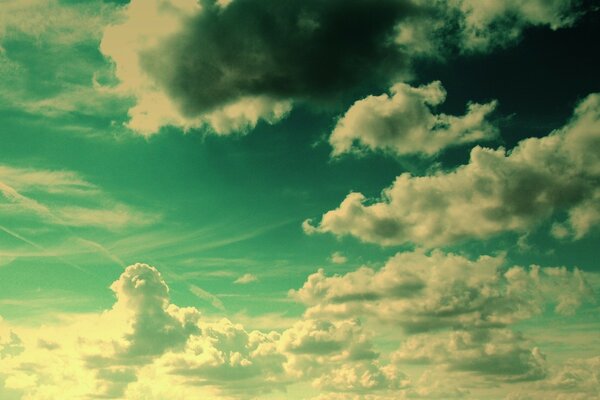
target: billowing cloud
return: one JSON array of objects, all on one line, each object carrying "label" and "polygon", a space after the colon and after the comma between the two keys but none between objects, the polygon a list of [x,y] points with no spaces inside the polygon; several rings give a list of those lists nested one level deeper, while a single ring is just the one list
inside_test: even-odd
[{"label": "billowing cloud", "polygon": [[303,225],[306,233],[329,232],[339,236],[352,235],[363,241],[387,245],[414,243],[426,246],[442,246],[466,239],[484,239],[506,231],[528,232],[558,212],[567,212],[567,219],[559,224],[565,235],[581,239],[600,219],[599,207],[600,191],[597,184],[600,177],[600,94],[591,94],[576,106],[570,122],[546,137],[525,139],[509,152],[501,148],[496,150],[477,146],[472,149],[469,163],[449,172],[440,172],[426,176],[413,176],[408,173],[401,174],[390,187],[384,190],[380,200],[368,201],[362,193],[353,192],[346,197],[337,209],[325,213],[316,228],[307,221]]},{"label": "billowing cloud", "polygon": [[[496,305],[499,315],[518,314],[519,318],[532,312],[531,305],[520,297],[531,297],[552,303],[548,298],[564,296],[555,302],[561,312],[577,306],[580,276],[562,269],[511,269],[502,276],[494,269],[500,260],[486,257],[470,263],[458,256],[434,254],[428,264],[427,255],[415,253],[397,257],[382,270],[360,278],[353,273],[321,281],[319,290],[305,286],[296,294],[304,299],[338,306],[352,303],[387,302],[397,305],[404,299],[416,310],[411,316],[429,314],[457,322],[451,329],[435,329],[409,336],[394,335],[396,350],[383,353],[379,348],[376,331],[366,327],[357,317],[362,311],[354,306],[352,319],[343,313],[315,315],[315,304],[309,306],[309,312],[279,331],[251,331],[227,319],[207,319],[196,307],[179,307],[171,302],[168,286],[156,268],[140,263],[129,266],[110,287],[116,296],[114,307],[101,313],[62,316],[58,322],[38,327],[12,326],[0,319],[0,395],[8,399],[89,398],[115,398],[131,400],[172,398],[241,399],[278,395],[270,393],[301,385],[311,386],[322,395],[318,398],[345,399],[456,398],[467,392],[451,384],[453,374],[471,374],[471,379],[493,379],[499,386],[548,377],[541,382],[553,382],[553,390],[562,393],[590,392],[591,375],[575,362],[565,366],[565,371],[549,369],[542,353],[530,340],[506,326],[479,324],[478,312],[485,316],[487,304]],[[404,370],[415,365],[432,367],[413,380]],[[406,274],[408,281],[423,280],[423,285],[406,284],[401,281]],[[365,291],[361,284],[379,296],[361,296]],[[396,315],[407,314],[410,320],[410,310],[397,308]],[[405,269],[392,265],[401,261]],[[318,275],[308,278],[314,285]],[[404,323],[405,318],[399,317],[394,321]],[[427,303],[419,311],[419,302]],[[425,265],[420,268],[410,260]]]},{"label": "billowing cloud", "polygon": [[[282,390],[293,382],[304,381],[327,390],[361,391],[397,387],[403,376],[394,366],[380,365],[370,336],[356,320],[330,321],[302,319],[281,332],[246,331],[243,326],[224,319],[215,321],[202,318],[199,310],[193,307],[178,307],[170,302],[169,288],[159,272],[152,266],[139,263],[127,267],[123,273],[110,287],[116,296],[116,301],[112,308],[100,314],[89,314],[66,319],[61,325],[47,326],[40,330],[24,330],[24,338],[0,321],[0,394],[15,393],[15,398],[42,399],[56,397],[65,383],[75,382],[63,396],[67,399],[94,397],[133,399],[162,398],[169,387],[175,388],[175,399],[191,396],[219,399],[236,398],[252,398],[274,390]],[[325,373],[337,374],[332,385],[321,380]],[[353,379],[351,373],[360,373],[360,380]],[[343,368],[339,374],[334,369]]]},{"label": "billowing cloud", "polygon": [[542,268],[534,265],[528,269],[516,266],[503,270],[504,261],[502,257],[484,256],[476,260],[470,260],[462,256],[435,251],[430,254],[418,250],[414,252],[400,253],[393,257],[379,271],[365,266],[343,275],[326,276],[323,270],[309,276],[303,287],[290,293],[292,297],[308,306],[306,315],[313,318],[348,318],[362,316],[396,324],[410,332],[428,331],[449,328],[495,327],[508,325],[540,313],[548,303],[553,303],[557,312],[567,315],[591,297],[590,288],[579,270],[568,271],[564,268]]},{"label": "billowing cloud", "polygon": [[451,370],[466,371],[480,374],[489,378],[507,381],[521,381],[538,380],[544,378],[547,373],[547,363],[544,355],[539,348],[533,346],[520,334],[508,329],[481,329],[467,331],[459,330],[443,335],[425,334],[410,337],[392,357],[398,362],[429,363],[439,366],[445,366]]},{"label": "billowing cloud", "polygon": [[[144,135],[154,134],[163,126],[171,125],[187,129],[208,125],[217,135],[245,131],[254,127],[260,119],[274,124],[290,111],[294,103],[307,102],[321,106],[369,87],[383,87],[408,75],[414,56],[441,57],[447,48],[482,51],[514,41],[527,26],[543,25],[555,28],[571,25],[577,16],[572,0],[545,2],[538,0],[504,2],[500,5],[487,1],[454,0],[450,2],[432,2],[419,0],[279,1],[235,0],[231,1],[197,0],[133,0],[124,9],[124,20],[105,29],[100,51],[115,62],[117,77],[121,82],[117,90],[134,96],[138,103],[130,108],[128,127]],[[493,105],[472,106],[462,121],[467,125],[486,114]]]},{"label": "billowing cloud", "polygon": [[484,104],[469,104],[465,116],[453,116],[445,114],[434,114],[430,107],[440,105],[445,99],[446,93],[440,82],[436,81],[424,86],[415,87],[402,83],[395,84],[390,90],[391,95],[369,96],[354,103],[338,121],[328,141],[333,148],[332,155],[336,156],[349,152],[359,152],[364,149],[385,151],[400,155],[415,153],[431,156],[448,147],[495,137],[496,130],[486,119],[495,108],[496,102]]},{"label": "billowing cloud", "polygon": [[[514,329],[515,324],[546,312],[550,306],[559,314],[570,315],[585,302],[594,302],[594,296],[581,271],[533,266],[527,269],[517,266],[506,268],[503,257],[481,257],[474,261],[461,256],[434,251],[430,255],[418,249],[414,252],[400,253],[393,257],[380,270],[364,267],[342,275],[326,276],[322,269],[309,277],[301,289],[289,292],[291,296],[307,306],[305,317],[334,320],[352,318],[381,322],[403,330],[406,335],[399,335],[400,346],[391,356],[391,365],[432,366],[440,378],[448,374],[469,374],[469,380],[476,378],[502,384],[549,379],[549,365],[544,354],[534,341]],[[437,398],[435,394],[415,382],[406,393],[407,397]],[[462,389],[455,387],[443,389],[450,391],[443,398],[461,397]]]},{"label": "billowing cloud", "polygon": [[132,1],[127,7],[125,21],[106,30],[100,50],[115,61],[122,89],[131,91],[138,99],[137,105],[130,110],[130,128],[145,134],[156,132],[162,126],[170,124],[186,128],[208,124],[219,134],[253,127],[260,118],[270,122],[280,120],[290,109],[292,100],[314,99],[325,101],[337,96],[340,91],[364,82],[368,76],[388,76],[393,68],[399,65],[389,48],[396,20],[407,10],[406,1],[390,0],[364,1],[271,1],[235,0],[224,6],[221,2],[185,0],[174,2],[154,1]]}]

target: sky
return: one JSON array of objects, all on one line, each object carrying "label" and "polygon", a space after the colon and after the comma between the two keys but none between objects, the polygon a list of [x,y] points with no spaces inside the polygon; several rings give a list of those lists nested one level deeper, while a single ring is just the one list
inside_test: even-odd
[{"label": "sky", "polygon": [[600,399],[600,229],[600,3],[588,0],[5,0],[0,1],[0,398],[4,400],[103,399],[147,400],[210,399],[372,400],[423,399],[559,400]]}]

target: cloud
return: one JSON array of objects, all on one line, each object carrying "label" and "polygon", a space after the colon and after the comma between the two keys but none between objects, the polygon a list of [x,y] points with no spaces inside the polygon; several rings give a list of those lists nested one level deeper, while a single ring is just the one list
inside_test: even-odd
[{"label": "cloud", "polygon": [[484,104],[468,104],[466,115],[457,117],[445,114],[434,114],[430,108],[444,102],[446,93],[440,82],[436,81],[426,85],[415,87],[402,83],[396,83],[390,90],[391,95],[369,96],[354,103],[338,121],[328,141],[333,148],[332,155],[338,156],[344,153],[366,150],[381,150],[400,155],[415,153],[431,156],[448,147],[493,138],[496,134],[496,130],[486,119],[496,106],[495,102]]},{"label": "cloud", "polygon": [[101,46],[102,53],[115,60],[117,77],[121,80],[121,88],[137,96],[137,105],[130,109],[129,127],[143,134],[155,133],[161,126],[174,125],[187,129],[207,124],[217,133],[221,134],[253,128],[260,119],[273,123],[285,116],[295,100],[315,99],[325,101],[337,96],[340,91],[364,82],[366,76],[387,76],[398,64],[385,39],[393,34],[395,20],[408,9],[404,1],[380,0],[368,2],[363,0],[322,2],[314,0],[302,2],[295,1],[279,2],[274,1],[236,0],[224,6],[220,2],[208,0],[203,1],[181,0],[173,3],[160,0],[147,1],[132,1],[126,8],[124,22],[110,27],[105,31]]},{"label": "cloud", "polygon": [[19,217],[23,219],[37,219],[49,224],[76,227],[95,227],[113,230],[117,230],[135,226],[141,226],[151,224],[157,220],[159,216],[137,210],[123,203],[114,200],[99,188],[72,171],[60,171],[40,169],[15,167],[6,165],[0,165],[0,197],[7,201],[0,205],[0,214],[12,218]]},{"label": "cloud", "polygon": [[337,264],[339,265],[344,264],[348,261],[347,257],[342,254],[342,253],[338,251],[331,254],[330,259],[332,263]]},{"label": "cloud", "polygon": [[518,266],[503,268],[505,261],[502,257],[483,256],[476,260],[470,260],[462,256],[435,251],[429,254],[421,250],[396,254],[379,270],[363,267],[343,275],[326,276],[322,269],[308,277],[302,288],[290,291],[290,295],[307,306],[306,315],[311,318],[353,318],[361,316],[395,324],[408,332],[421,332],[452,328],[460,329],[502,327],[529,318],[542,312],[548,303],[554,303],[555,311],[562,314],[570,314],[584,302],[592,299],[591,290],[582,273],[577,269],[570,271],[565,268],[542,268],[534,265],[527,269]]},{"label": "cloud", "polygon": [[[84,3],[67,5],[55,0],[31,0],[27,1],[7,0],[2,2],[3,12],[0,18],[0,42],[7,38],[11,39],[18,35],[24,35],[37,40],[43,37],[49,38],[52,42],[67,45],[72,45],[93,38],[98,38],[103,27],[114,15],[114,8],[107,4],[88,4]],[[52,18],[46,17],[52,14]]]},{"label": "cloud", "polygon": [[446,367],[451,370],[466,371],[478,374],[498,380],[514,382],[539,380],[545,378],[547,373],[547,365],[545,357],[537,347],[531,347],[531,343],[520,334],[508,329],[481,329],[469,331],[459,330],[446,334],[424,334],[411,337],[404,342],[399,350],[391,356],[397,362],[428,363]]},{"label": "cloud", "polygon": [[469,239],[485,239],[503,232],[529,232],[542,222],[563,211],[568,215],[563,223],[570,236],[577,239],[586,235],[600,219],[599,203],[600,193],[597,184],[600,172],[600,94],[591,94],[578,104],[571,119],[565,126],[545,137],[525,139],[509,152],[501,148],[496,150],[477,146],[472,149],[469,163],[449,172],[440,172],[426,176],[413,176],[408,173],[401,174],[391,186],[383,191],[381,200],[369,201],[361,193],[351,192],[337,208],[324,214],[320,222],[314,227],[309,220],[302,225],[306,233],[329,232],[338,236],[351,235],[363,241],[387,246],[413,243],[430,247],[442,246]]},{"label": "cloud", "polygon": [[[310,319],[297,320],[280,332],[249,331],[227,319],[207,320],[194,307],[180,307],[171,303],[168,286],[157,269],[146,264],[138,263],[128,267],[110,287],[116,297],[114,305],[104,312],[62,317],[59,323],[31,328],[19,327],[19,335],[0,320],[0,393],[16,393],[14,398],[29,398],[35,400],[60,397],[62,385],[69,384],[62,398],[72,399],[92,397],[134,399],[164,398],[169,387],[173,394],[168,398],[253,398],[298,382],[311,382],[325,391],[334,389],[318,378],[343,366],[343,373],[334,380],[334,387],[349,391],[383,388],[403,376],[393,367],[379,364],[369,335],[356,320],[328,322]],[[353,382],[350,371],[362,374],[360,382]]]},{"label": "cloud", "polygon": [[450,8],[460,12],[461,36],[463,48],[468,51],[480,50],[492,47],[505,45],[518,40],[527,26],[548,26],[554,30],[572,25],[580,14],[578,7],[583,2],[576,0],[528,0],[524,1],[510,0],[501,2],[470,0],[452,0],[448,2]]},{"label": "cloud", "polygon": [[236,284],[246,284],[258,281],[258,278],[254,275],[250,273],[247,273],[237,278],[234,282]]},{"label": "cloud", "polygon": [[[339,314],[296,317],[278,331],[249,330],[227,319],[206,319],[195,307],[181,307],[171,303],[168,285],[155,267],[139,263],[128,267],[110,287],[116,297],[114,305],[103,313],[67,314],[44,326],[13,326],[0,319],[0,395],[7,399],[90,398],[118,398],[128,400],[173,398],[239,399],[267,397],[273,391],[290,390],[290,397],[302,395],[309,385],[321,394],[320,398],[345,399],[456,398],[467,392],[455,386],[469,374],[473,389],[485,379],[504,385],[541,378],[549,370],[548,377],[539,383],[553,381],[554,392],[566,394],[586,390],[590,393],[592,374],[585,374],[583,364],[565,364],[565,371],[547,365],[541,352],[524,336],[503,326],[478,327],[464,319],[464,328],[436,329],[404,337],[395,328],[392,342],[383,344],[386,349],[399,344],[396,351],[381,352],[378,331],[369,329],[358,319]],[[540,287],[546,287],[542,301],[560,296],[577,297],[575,286],[564,283],[578,280],[572,273],[561,269],[514,270],[506,280],[490,272],[499,261],[491,258],[478,260],[469,265],[459,256],[435,256],[440,268],[427,264],[425,254],[407,254],[405,258],[426,263],[422,271],[409,264],[394,277],[389,275],[380,278],[391,283],[380,287],[382,301],[393,302],[408,296],[406,287],[398,280],[412,270],[432,287],[428,297],[436,290],[445,301],[430,300],[428,304],[450,318],[454,312],[458,322],[463,308],[455,306],[467,297],[466,308],[478,304],[483,315],[486,301],[501,309],[517,297],[538,298]],[[337,280],[323,282],[320,302],[341,304],[368,300],[351,300],[347,295],[355,284],[373,285],[374,278],[351,281],[352,272]],[[416,364],[433,367],[414,380],[403,370]],[[410,298],[414,309],[428,299],[420,292]],[[333,284],[345,298],[332,300],[329,294]],[[529,313],[527,300],[519,300],[524,314]],[[501,303],[496,294],[503,291],[507,303]],[[570,377],[579,382],[576,389],[568,383]],[[394,279],[404,290],[392,290]]]},{"label": "cloud", "polygon": [[[303,287],[289,293],[292,297],[306,305],[305,318],[334,321],[360,317],[366,323],[380,323],[393,329],[394,336],[400,344],[397,350],[391,353],[389,365],[395,365],[402,369],[431,367],[432,377],[427,378],[427,373],[410,384],[404,394],[408,398],[462,398],[470,384],[461,386],[442,384],[443,380],[453,376],[461,382],[487,381],[496,385],[533,381],[545,382],[551,374],[551,368],[544,354],[534,340],[515,330],[515,324],[545,313],[552,307],[557,314],[570,315],[585,302],[594,302],[594,296],[581,271],[577,269],[507,266],[503,257],[483,256],[476,260],[470,260],[462,256],[435,251],[429,254],[420,249],[413,252],[400,253],[393,257],[379,270],[365,267],[340,275],[326,276],[323,270],[309,276]],[[347,371],[338,377],[329,377],[333,381],[341,379]]]},{"label": "cloud", "polygon": [[[187,130],[206,126],[218,134],[249,131],[261,120],[273,124],[284,118],[296,103],[309,103],[314,106],[323,107],[371,87],[383,87],[411,75],[411,65],[415,57],[444,58],[452,48],[467,51],[486,51],[515,41],[526,27],[533,25],[548,26],[554,29],[572,24],[578,17],[577,11],[570,0],[546,2],[537,0],[503,2],[500,6],[488,1],[453,0],[449,2],[431,2],[419,0],[283,1],[235,0],[231,1],[197,0],[133,0],[123,8],[123,20],[105,29],[100,49],[104,55],[114,61],[119,84],[115,92],[133,96],[137,103],[129,109],[129,128],[143,135],[150,135],[169,125]],[[470,108],[467,115],[476,120],[494,108],[488,104]],[[465,117],[457,120],[447,117],[453,123],[477,123]],[[435,144],[428,149],[434,152]]]}]

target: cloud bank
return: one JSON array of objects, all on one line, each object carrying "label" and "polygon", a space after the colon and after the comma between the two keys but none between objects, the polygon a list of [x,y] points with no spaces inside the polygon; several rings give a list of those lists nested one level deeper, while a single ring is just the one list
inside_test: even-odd
[{"label": "cloud bank", "polygon": [[365,242],[387,245],[410,243],[431,247],[448,245],[463,240],[488,238],[503,232],[527,232],[562,211],[567,214],[566,220],[557,222],[553,230],[555,236],[578,238],[584,237],[600,219],[598,180],[600,173],[600,94],[591,94],[578,104],[570,121],[563,127],[542,138],[527,138],[511,150],[483,148],[478,146],[472,149],[469,163],[449,172],[440,172],[426,176],[413,176],[407,173],[398,176],[393,184],[383,191],[381,199],[368,200],[361,193],[351,192],[337,208],[324,214],[316,227],[306,220],[303,226],[307,234],[331,232],[338,236],[351,235]]},{"label": "cloud bank", "polygon": [[[184,398],[230,399],[261,398],[301,383],[310,385],[321,394],[320,399],[462,398],[468,391],[450,383],[451,377],[469,373],[471,381],[494,380],[497,384],[518,386],[519,382],[540,381],[550,390],[560,393],[593,393],[592,376],[582,371],[582,365],[596,362],[592,359],[573,360],[562,369],[551,370],[542,351],[528,338],[512,329],[511,324],[540,312],[545,305],[552,304],[559,313],[571,312],[587,299],[588,289],[580,272],[563,268],[514,267],[501,271],[502,259],[495,257],[483,257],[474,261],[453,254],[415,252],[399,254],[378,271],[364,267],[341,276],[326,277],[322,271],[310,276],[302,288],[293,292],[293,296],[307,305],[306,314],[279,331],[248,331],[241,325],[226,319],[208,319],[196,307],[181,307],[171,303],[168,286],[156,268],[140,263],[129,266],[110,287],[116,297],[114,305],[105,312],[62,316],[59,322],[37,327],[16,326],[0,320],[0,393],[5,399],[93,398],[145,399]],[[370,318],[386,319],[410,332],[406,335],[395,335],[396,350],[385,353],[379,350],[377,332],[366,325]],[[428,366],[426,373],[407,374],[414,365]]]},{"label": "cloud bank", "polygon": [[[160,0],[134,0],[124,7],[123,20],[106,28],[100,48],[104,55],[114,61],[120,84],[116,90],[136,97],[136,104],[130,108],[128,127],[139,133],[150,136],[169,124],[186,130],[206,126],[218,134],[248,131],[261,120],[274,123],[285,117],[295,103],[307,103],[320,107],[374,87],[385,87],[411,74],[411,64],[416,57],[445,58],[450,48],[465,52],[484,51],[515,42],[527,26],[549,26],[553,29],[571,25],[578,18],[577,1],[559,0],[548,2],[537,0],[501,2],[459,0],[430,2],[421,0],[279,1],[235,0],[226,2],[211,0],[179,0],[171,2]],[[492,106],[469,109],[468,114],[484,115]]]}]

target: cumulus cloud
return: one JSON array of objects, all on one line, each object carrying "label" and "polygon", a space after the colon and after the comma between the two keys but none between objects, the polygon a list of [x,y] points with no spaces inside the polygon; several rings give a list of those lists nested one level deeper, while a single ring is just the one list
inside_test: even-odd
[{"label": "cumulus cloud", "polygon": [[[139,263],[128,267],[110,287],[116,296],[116,301],[112,308],[102,313],[70,317],[59,324],[24,331],[23,338],[0,321],[0,394],[15,393],[15,398],[42,399],[58,397],[69,399],[93,397],[131,399],[163,398],[171,390],[169,398],[253,398],[274,390],[284,390],[287,385],[297,382],[312,383],[323,390],[343,390],[349,392],[397,387],[404,376],[393,366],[380,364],[370,336],[357,320],[329,321],[303,318],[280,332],[249,331],[227,319],[213,321],[202,318],[200,311],[192,307],[180,307],[171,303],[168,286],[156,268]],[[329,373],[336,376],[332,386],[321,379]],[[64,384],[70,385],[61,397],[60,392]]]},{"label": "cumulus cloud", "polygon": [[337,156],[349,152],[359,152],[364,149],[385,151],[400,155],[415,153],[431,156],[448,147],[481,140],[493,138],[496,134],[496,130],[486,119],[495,108],[496,102],[484,104],[469,104],[465,116],[453,116],[445,114],[433,114],[431,107],[439,105],[445,100],[446,93],[439,80],[416,88],[403,83],[396,83],[390,90],[391,95],[369,96],[354,103],[338,121],[328,140],[333,149],[332,155]]},{"label": "cumulus cloud", "polygon": [[[133,400],[173,398],[240,399],[265,397],[270,392],[309,384],[325,399],[458,398],[466,392],[450,379],[457,374],[470,374],[470,380],[493,379],[498,385],[545,378],[556,393],[590,393],[593,374],[585,373],[583,364],[573,362],[560,368],[548,369],[542,353],[527,338],[504,325],[531,314],[540,302],[553,303],[561,313],[577,305],[581,282],[575,272],[559,269],[510,269],[502,274],[496,269],[501,260],[489,257],[470,262],[461,256],[415,253],[396,257],[382,270],[365,275],[364,269],[343,276],[320,279],[317,273],[296,295],[308,303],[308,313],[278,331],[249,330],[225,318],[218,320],[205,318],[197,308],[177,306],[171,302],[168,285],[155,267],[140,263],[129,266],[110,287],[116,297],[114,305],[105,312],[62,316],[58,322],[38,327],[13,326],[0,320],[0,394],[3,398],[40,400],[51,398],[79,399],[93,397]],[[380,352],[377,334],[356,317],[372,309],[356,307],[360,303],[388,302],[397,307],[395,323],[410,324],[414,317],[446,320],[415,335],[394,335],[395,351]],[[335,309],[318,314],[315,302],[340,306],[353,304],[352,317]],[[404,370],[415,365],[432,367],[414,381]],[[490,325],[489,308],[498,308],[499,323]],[[400,308],[401,301],[411,302],[410,307]]]},{"label": "cumulus cloud", "polygon": [[[417,250],[413,252],[400,253],[393,257],[379,270],[365,267],[340,275],[326,276],[323,270],[309,276],[303,287],[296,291],[291,291],[290,295],[307,306],[305,317],[310,318],[336,320],[354,317],[399,328],[404,331],[398,350],[391,354],[391,365],[405,366],[409,365],[430,366],[437,370],[436,376],[460,373],[501,384],[543,380],[549,376],[549,366],[541,349],[536,346],[534,341],[514,330],[515,324],[546,312],[550,306],[561,315],[571,314],[585,302],[594,302],[594,296],[581,271],[577,269],[507,266],[503,257],[483,256],[476,260],[470,260],[462,256],[434,251],[430,254]],[[441,392],[440,398],[462,397],[464,391],[459,387],[445,387],[430,391],[415,381],[406,393],[407,397],[434,398]]]},{"label": "cumulus cloud", "polygon": [[438,366],[445,366],[451,370],[474,372],[495,379],[514,382],[521,381],[539,380],[545,377],[547,373],[547,367],[545,357],[538,347],[532,347],[530,342],[520,334],[508,329],[480,329],[467,331],[459,330],[446,334],[439,335],[427,334],[417,335],[406,340],[398,351],[393,354],[393,358],[398,362],[432,363]]},{"label": "cumulus cloud", "polygon": [[496,150],[477,146],[472,149],[469,163],[449,172],[440,172],[426,176],[413,176],[408,173],[401,174],[390,187],[384,190],[380,200],[368,201],[362,193],[352,192],[342,202],[338,208],[324,214],[320,222],[315,227],[307,220],[303,226],[306,233],[329,232],[339,236],[352,235],[363,241],[385,245],[412,243],[431,247],[442,246],[466,239],[484,239],[506,231],[529,232],[542,222],[559,212],[567,212],[567,219],[561,223],[570,237],[581,238],[598,222],[600,192],[597,184],[600,172],[600,94],[591,94],[577,105],[570,121],[563,127],[545,137],[525,139],[509,152],[501,148]]},{"label": "cumulus cloud", "polygon": [[121,80],[121,89],[135,95],[139,101],[130,111],[129,127],[144,134],[155,133],[161,126],[172,125],[189,128],[207,124],[220,134],[252,128],[260,118],[273,123],[285,116],[294,100],[313,99],[324,101],[336,96],[340,90],[363,82],[366,76],[387,76],[399,64],[389,49],[388,37],[393,36],[395,21],[407,8],[405,1],[390,0],[364,1],[289,1],[285,2],[244,0],[229,2],[225,7],[221,2],[186,0],[171,2],[154,0],[150,1],[132,1],[126,8],[124,22],[106,29],[101,47],[102,52],[115,61],[117,77]]},{"label": "cumulus cloud", "polygon": [[418,250],[413,252],[400,253],[393,257],[379,270],[363,267],[343,275],[326,276],[322,269],[309,276],[302,288],[289,292],[292,297],[308,306],[306,315],[313,318],[345,318],[363,316],[394,323],[410,332],[428,331],[449,328],[493,327],[506,326],[542,312],[547,304],[553,303],[557,313],[570,314],[583,302],[591,299],[591,289],[578,269],[570,271],[565,268],[542,268],[538,266],[504,268],[505,260],[501,257],[483,256],[476,260],[470,260],[462,256],[435,251],[430,254]]},{"label": "cumulus cloud", "polygon": [[[144,135],[156,133],[163,126],[171,125],[186,129],[208,125],[217,135],[245,131],[254,127],[261,119],[273,124],[286,116],[296,102],[308,102],[321,106],[370,86],[381,87],[409,74],[412,59],[417,56],[435,57],[444,56],[444,49],[457,47],[467,51],[484,51],[514,41],[528,25],[549,26],[554,29],[572,24],[577,18],[575,1],[559,0],[548,2],[537,0],[503,2],[501,6],[489,1],[454,0],[449,2],[413,0],[296,1],[218,0],[132,0],[124,9],[123,20],[105,29],[100,49],[103,54],[114,61],[119,85],[116,91],[134,96],[137,103],[129,109],[128,127]],[[474,106],[467,113],[473,117],[487,112],[491,105],[480,109]]]},{"label": "cumulus cloud", "polygon": [[345,264],[348,260],[346,256],[342,253],[338,251],[335,252],[330,255],[330,261],[335,264],[342,265],[340,264]]}]

